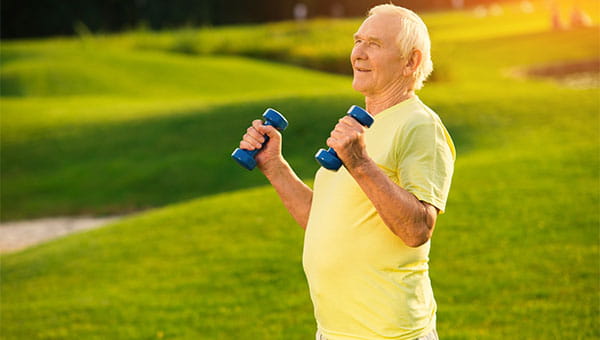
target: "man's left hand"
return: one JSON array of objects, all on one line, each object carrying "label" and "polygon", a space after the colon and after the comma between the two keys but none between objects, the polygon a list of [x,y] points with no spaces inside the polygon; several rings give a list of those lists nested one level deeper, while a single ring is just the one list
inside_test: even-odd
[{"label": "man's left hand", "polygon": [[350,116],[346,116],[341,118],[327,140],[327,145],[335,150],[338,156],[348,170],[358,166],[369,160],[369,157],[367,153],[364,138],[364,133],[365,129],[360,123]]}]

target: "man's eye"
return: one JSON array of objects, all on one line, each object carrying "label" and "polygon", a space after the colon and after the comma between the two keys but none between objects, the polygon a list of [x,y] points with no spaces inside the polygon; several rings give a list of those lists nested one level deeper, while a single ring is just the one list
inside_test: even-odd
[{"label": "man's eye", "polygon": [[379,43],[375,42],[371,42],[370,41],[369,46],[374,47],[378,47],[380,46]]},{"label": "man's eye", "polygon": [[354,43],[356,45],[360,43],[361,42],[363,41],[361,40],[355,40]]}]

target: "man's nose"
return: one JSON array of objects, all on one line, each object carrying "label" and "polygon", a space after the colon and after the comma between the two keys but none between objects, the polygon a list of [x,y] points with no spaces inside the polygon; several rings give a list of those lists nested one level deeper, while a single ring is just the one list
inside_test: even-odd
[{"label": "man's nose", "polygon": [[366,53],[364,46],[365,45],[361,43],[357,43],[353,48],[351,54],[351,60],[357,60],[359,59],[363,60],[368,58],[368,56]]}]

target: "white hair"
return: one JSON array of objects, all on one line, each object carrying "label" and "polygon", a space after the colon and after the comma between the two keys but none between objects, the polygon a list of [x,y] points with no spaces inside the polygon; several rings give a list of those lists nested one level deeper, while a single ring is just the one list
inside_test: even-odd
[{"label": "white hair", "polygon": [[431,44],[429,34],[426,26],[422,19],[417,14],[410,10],[402,7],[391,4],[383,4],[371,8],[367,17],[377,14],[386,14],[396,16],[401,24],[401,28],[398,33],[397,40],[400,50],[402,54],[409,57],[414,50],[419,50],[423,56],[420,64],[414,73],[415,79],[414,89],[417,90],[423,87],[423,83],[433,70],[433,63],[431,57]]}]

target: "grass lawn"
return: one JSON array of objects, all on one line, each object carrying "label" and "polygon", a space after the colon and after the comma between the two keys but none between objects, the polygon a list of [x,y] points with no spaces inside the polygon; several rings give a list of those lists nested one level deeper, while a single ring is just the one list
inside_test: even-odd
[{"label": "grass lawn", "polygon": [[[17,219],[55,215],[91,213],[96,214],[120,213],[154,207],[203,195],[257,184],[257,179],[246,181],[228,157],[251,120],[258,119],[267,106],[279,108],[288,116],[301,111],[314,110],[308,115],[313,117],[332,103],[323,94],[347,98],[349,85],[344,77],[313,72],[292,67],[234,57],[190,57],[157,52],[114,51],[78,54],[75,50],[37,47],[47,55],[36,61],[24,58],[6,64],[3,70],[3,88],[21,95],[2,97],[2,194],[3,210],[2,219]],[[89,69],[89,78],[97,81],[88,88],[79,88],[80,93],[70,93],[83,76],[78,69],[87,69],[90,60],[101,67]],[[60,76],[58,82],[66,86],[62,89],[54,86],[54,76]],[[62,68],[73,68],[63,73],[52,74]],[[7,45],[8,54],[14,53],[12,45]],[[327,133],[327,126],[323,126],[319,135]]]},{"label": "grass lawn", "polygon": [[[135,32],[114,36],[2,43],[1,79],[2,220],[66,214],[106,214],[150,210],[104,228],[79,234],[1,257],[1,338],[13,339],[311,339],[315,325],[301,262],[302,234],[259,173],[243,170],[229,158],[249,121],[258,117],[267,106],[280,110],[291,121],[284,140],[284,154],[304,179],[310,180],[318,166],[311,157],[322,144],[337,119],[350,104],[361,104],[361,97],[350,90],[350,78],[252,59],[240,46],[256,33],[292,26],[287,24],[215,29],[214,34],[229,30],[220,49],[208,51],[194,50],[196,36],[188,31],[162,33]],[[503,16],[484,20],[465,13],[435,13],[424,16],[433,37],[436,77],[418,95],[441,116],[456,142],[458,157],[447,213],[440,217],[432,242],[431,275],[438,306],[438,329],[441,339],[591,339],[599,337],[600,98],[598,88],[580,89],[543,79],[518,79],[506,76],[516,69],[600,58],[598,27],[551,33],[542,23],[547,14],[540,9],[527,19],[510,6]],[[351,36],[359,20],[306,22],[302,39],[318,36],[326,24]],[[294,35],[281,34],[281,60],[298,63],[288,46]],[[186,54],[172,45],[184,32],[189,36]],[[320,63],[326,51],[304,54],[311,63]],[[265,57],[268,48],[260,44],[255,56]],[[210,36],[210,30],[203,30],[199,37]],[[341,65],[335,54],[330,63]],[[584,4],[597,9],[596,1]]]}]

